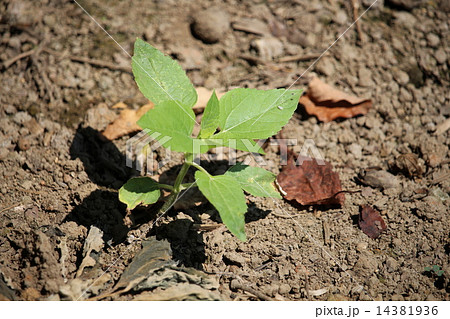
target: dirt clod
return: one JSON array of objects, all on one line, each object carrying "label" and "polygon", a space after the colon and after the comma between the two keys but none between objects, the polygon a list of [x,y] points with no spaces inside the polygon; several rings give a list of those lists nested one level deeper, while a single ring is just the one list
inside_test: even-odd
[{"label": "dirt clod", "polygon": [[230,27],[230,23],[228,15],[225,10],[218,7],[212,7],[197,13],[194,17],[194,21],[192,25],[192,31],[195,36],[204,42],[210,44],[215,43],[221,40],[226,34]]}]

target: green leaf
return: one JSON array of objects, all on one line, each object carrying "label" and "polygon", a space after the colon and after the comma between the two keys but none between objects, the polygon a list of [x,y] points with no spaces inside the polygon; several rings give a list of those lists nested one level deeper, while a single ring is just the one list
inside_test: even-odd
[{"label": "green leaf", "polygon": [[131,210],[140,204],[147,205],[157,202],[160,196],[160,191],[158,183],[152,179],[147,177],[139,177],[131,179],[119,189],[119,200],[127,205],[127,209]]},{"label": "green leaf", "polygon": [[242,189],[252,195],[262,197],[268,197],[281,198],[281,196],[274,186],[274,182],[276,178],[276,175],[262,168],[258,167],[253,167],[239,163],[229,169],[225,174],[227,176],[231,176],[235,178],[241,186]]},{"label": "green leaf", "polygon": [[[165,101],[172,100],[180,101],[180,107],[184,107],[188,109],[192,108],[195,104],[197,100],[197,93],[189,79],[178,63],[158,50],[142,40],[138,38],[134,45],[134,54],[132,58],[132,69],[138,86],[143,95],[154,103],[159,104]],[[195,121],[195,117],[191,118]]]},{"label": "green leaf", "polygon": [[201,123],[201,129],[199,133],[199,138],[207,138],[214,134],[219,125],[219,101],[214,90],[208,102],[204,111]]},{"label": "green leaf", "polygon": [[167,148],[170,147],[172,151],[181,152],[192,152],[193,148],[193,139],[191,136],[192,131],[195,123],[191,120],[189,116],[195,117],[192,109],[185,110],[181,109],[175,101],[165,101],[147,112],[136,123],[143,129],[147,129],[149,135],[151,135],[161,143],[161,145]]},{"label": "green leaf", "polygon": [[281,89],[262,91],[264,90],[248,89],[239,88],[230,91],[223,96],[220,100],[220,105],[219,124],[221,131],[212,138],[237,139],[235,138],[258,139],[265,139],[277,133],[288,121],[291,117],[297,106],[301,90],[289,90]]},{"label": "green leaf", "polygon": [[213,205],[219,213],[223,222],[234,235],[242,241],[246,241],[246,236],[244,227],[245,223],[245,219],[244,215],[247,210],[247,208],[245,196],[238,182],[233,177],[224,175],[216,176],[211,176],[201,171],[196,171],[195,176],[198,187],[203,194]]},{"label": "green leaf", "polygon": [[[199,153],[206,153],[210,149],[217,147],[227,147],[248,152],[252,152],[256,153],[265,154],[265,153],[259,144],[253,140],[249,139],[220,139],[206,138],[204,139],[197,139],[196,142],[200,145],[200,149]],[[198,153],[195,150],[194,153]]]}]

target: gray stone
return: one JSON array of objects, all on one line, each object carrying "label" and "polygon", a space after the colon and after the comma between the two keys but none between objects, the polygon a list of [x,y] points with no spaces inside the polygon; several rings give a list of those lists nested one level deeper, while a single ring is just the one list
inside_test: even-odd
[{"label": "gray stone", "polygon": [[337,24],[342,25],[346,24],[348,21],[348,17],[345,11],[343,10],[339,10],[335,15],[333,19]]},{"label": "gray stone", "polygon": [[444,64],[447,60],[447,55],[445,51],[441,48],[434,53],[434,56],[436,60],[439,64]]},{"label": "gray stone", "polygon": [[282,295],[288,294],[291,290],[291,288],[289,284],[285,283],[284,283],[280,285],[278,289],[279,293]]},{"label": "gray stone", "polygon": [[254,47],[258,53],[258,54],[263,60],[270,61],[277,57],[281,56],[283,54],[283,50],[284,50],[282,42],[278,39],[274,37],[266,37],[264,38],[258,39],[252,42],[252,47]]},{"label": "gray stone", "polygon": [[360,86],[365,87],[369,87],[374,85],[374,83],[372,79],[372,74],[369,69],[365,68],[366,67],[362,67],[358,70],[359,84]]},{"label": "gray stone", "polygon": [[360,145],[356,143],[351,143],[353,144],[350,144],[348,148],[349,148],[350,153],[354,155],[353,156],[357,159],[360,159],[362,156],[362,149],[361,145]]},{"label": "gray stone", "polygon": [[317,62],[316,69],[317,71],[327,76],[331,76],[334,74],[335,70],[334,64],[332,63],[330,59],[326,58],[323,58],[318,64]]},{"label": "gray stone", "polygon": [[218,7],[212,7],[205,10],[198,12],[194,17],[194,21],[192,26],[192,30],[195,36],[201,40],[206,43],[216,43],[220,41],[220,40],[229,29],[230,25],[229,17],[225,10]]},{"label": "gray stone", "polygon": [[398,84],[403,85],[407,85],[405,84],[409,83],[409,77],[407,73],[401,70],[397,69],[394,69],[392,70],[394,74],[394,78]]},{"label": "gray stone", "polygon": [[428,33],[426,37],[428,45],[432,47],[436,47],[438,46],[440,42],[440,38],[435,34],[431,33]]},{"label": "gray stone", "polygon": [[400,184],[397,177],[386,171],[380,170],[362,170],[359,175],[361,181],[365,184],[372,187],[377,188],[385,189],[394,188],[399,188]]}]

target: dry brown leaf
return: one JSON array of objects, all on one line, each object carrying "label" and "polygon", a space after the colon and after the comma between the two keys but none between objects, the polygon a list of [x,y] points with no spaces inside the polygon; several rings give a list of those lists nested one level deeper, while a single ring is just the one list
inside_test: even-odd
[{"label": "dry brown leaf", "polygon": [[374,209],[368,205],[363,205],[360,212],[359,217],[359,221],[358,223],[362,231],[368,236],[373,239],[377,239],[380,235],[387,227],[379,212]]},{"label": "dry brown leaf", "polygon": [[291,156],[287,164],[278,176],[277,181],[282,190],[285,199],[297,201],[300,205],[344,205],[345,195],[342,191],[341,184],[338,173],[332,171],[332,167],[330,163],[325,161],[319,161],[315,159],[299,155],[297,162],[302,164],[297,166]]},{"label": "dry brown leaf", "polygon": [[299,103],[304,106],[307,113],[311,115],[315,115],[320,121],[329,122],[337,118],[350,118],[359,115],[363,115],[367,113],[372,106],[372,101],[353,96],[336,89],[315,77],[310,82],[308,86],[307,93],[300,98]]},{"label": "dry brown leaf", "polygon": [[[104,131],[102,132],[103,136],[109,140],[114,140],[122,136],[127,135],[140,130],[141,129],[136,123],[139,118],[149,110],[153,108],[154,104],[150,102],[137,110],[133,110],[128,108],[123,109],[120,113],[119,117],[115,121],[108,125]],[[121,108],[124,106],[116,107],[116,108]],[[124,103],[119,102],[123,105]],[[119,103],[115,105],[117,106]]]},{"label": "dry brown leaf", "polygon": [[[111,108],[122,110],[118,118],[108,125],[102,133],[105,138],[109,140],[114,140],[123,136],[139,131],[141,129],[136,123],[140,118],[143,115],[149,110],[153,108],[154,104],[150,102],[137,110],[129,109],[125,103],[119,102]],[[209,99],[213,91],[202,87],[197,88],[198,100],[196,104],[193,108],[194,112],[197,114],[202,112],[206,106]],[[225,94],[224,92],[216,92],[217,97],[219,98]]]}]

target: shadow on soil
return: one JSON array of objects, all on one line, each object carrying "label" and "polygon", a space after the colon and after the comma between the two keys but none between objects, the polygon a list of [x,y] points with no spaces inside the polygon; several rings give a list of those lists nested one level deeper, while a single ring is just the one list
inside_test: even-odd
[{"label": "shadow on soil", "polygon": [[[127,207],[118,200],[117,190],[133,175],[132,169],[126,168],[125,157],[112,142],[103,140],[99,132],[90,127],[84,128],[80,126],[77,131],[70,147],[70,154],[72,159],[78,158],[83,162],[85,171],[91,181],[98,185],[100,189],[95,190],[71,211],[64,221],[73,221],[89,229],[92,224],[102,230],[104,234],[104,241],[113,246],[124,242],[130,229],[136,228],[147,223],[153,223],[159,208],[162,204],[156,204],[148,208],[142,207],[134,209],[130,217],[133,222],[132,228],[125,225],[123,221]],[[182,209],[184,213],[192,218],[193,222],[188,219],[176,219],[168,223],[154,226],[146,236],[156,236],[158,240],[167,239],[171,245],[174,259],[186,266],[201,269],[202,263],[206,260],[204,244],[201,234],[195,229],[194,224],[202,224],[200,216],[203,212],[209,215],[213,222],[221,223],[220,217],[217,212],[195,188],[183,195],[185,201],[197,201],[202,203],[198,207]],[[266,217],[271,212],[261,210],[251,203],[246,216],[246,222],[252,222]],[[181,166],[177,165],[164,172],[160,177],[160,182],[172,184]],[[208,170],[219,167],[226,168],[228,164],[226,161],[203,163]],[[187,174],[185,182],[194,182],[194,170],[191,169]],[[166,213],[168,217],[176,218],[178,212],[173,209]]]}]

